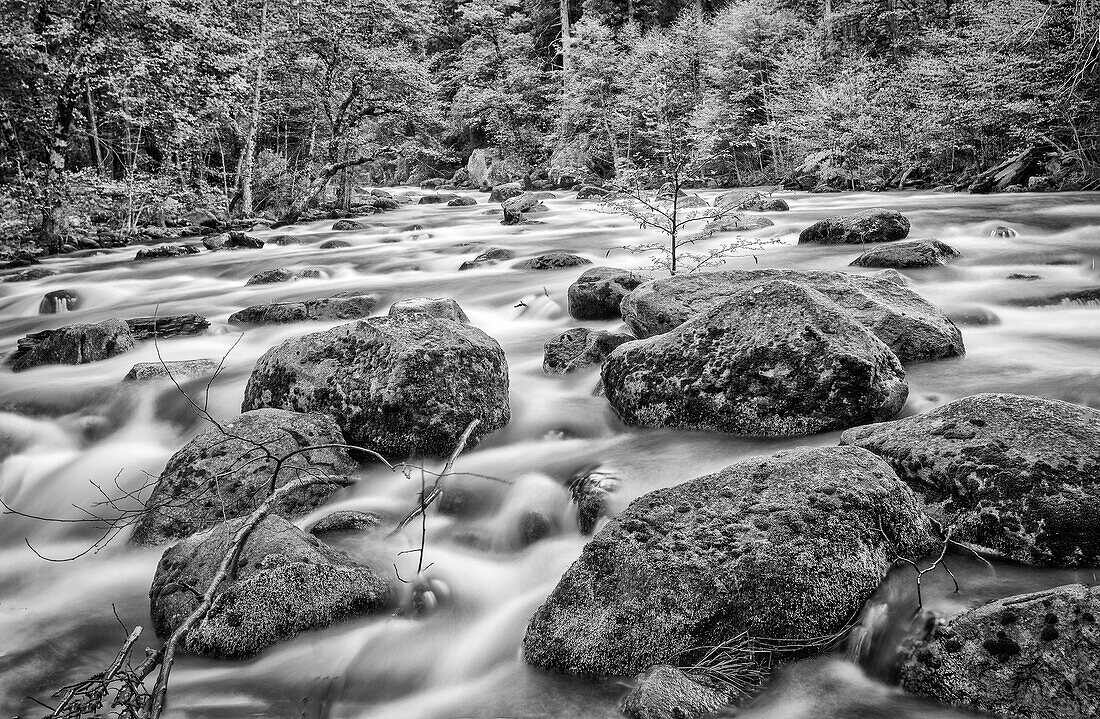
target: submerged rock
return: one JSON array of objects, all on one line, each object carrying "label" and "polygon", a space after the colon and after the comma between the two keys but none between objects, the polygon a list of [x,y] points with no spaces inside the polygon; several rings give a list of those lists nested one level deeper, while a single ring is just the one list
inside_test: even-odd
[{"label": "submerged rock", "polygon": [[552,252],[516,263],[512,268],[520,270],[553,270],[593,264],[590,260],[577,255],[561,252]]},{"label": "submerged rock", "polygon": [[259,505],[272,489],[296,478],[304,471],[330,478],[330,482],[311,486],[287,497],[276,508],[277,513],[291,517],[303,515],[319,506],[340,487],[350,483],[349,475],[357,468],[345,449],[329,447],[305,451],[290,458],[283,465],[278,477],[273,476],[277,459],[306,448],[344,442],[340,430],[329,416],[318,414],[304,414],[276,409],[261,409],[244,413],[219,427],[209,427],[172,456],[163,470],[131,537],[131,542],[138,544],[157,544],[187,536],[223,521],[247,515]]},{"label": "submerged rock", "polygon": [[999,325],[1001,321],[997,314],[986,308],[978,306],[961,306],[959,307],[949,307],[944,310],[949,319],[958,326],[992,326]]},{"label": "submerged rock", "polygon": [[1100,588],[1077,584],[999,600],[964,613],[933,630],[932,635],[913,649],[901,671],[902,686],[909,692],[929,696],[948,704],[967,707],[1008,719],[1034,719],[1042,716],[1063,719],[1089,719],[1100,715],[1100,688],[1095,680],[1100,670],[1100,631],[1095,620],[1100,611]]},{"label": "submerged rock", "polygon": [[579,531],[585,535],[591,535],[600,519],[610,515],[611,496],[618,491],[621,481],[615,474],[598,466],[585,469],[575,474],[569,481],[567,486],[577,510],[577,522]]},{"label": "submerged rock", "polygon": [[1083,306],[1100,305],[1100,287],[1094,287],[1067,291],[1041,296],[1035,296],[1013,299],[1008,301],[1010,305],[1025,307],[1066,306]]},{"label": "submerged rock", "polygon": [[39,305],[39,314],[56,314],[79,309],[82,303],[82,299],[80,295],[74,291],[65,289],[51,291],[45,294]]},{"label": "submerged rock", "polygon": [[308,531],[315,536],[322,536],[330,533],[360,531],[379,527],[383,522],[383,518],[374,513],[349,510],[338,510],[324,517],[315,523]]},{"label": "submerged rock", "polygon": [[842,435],[841,443],[869,449],[890,463],[902,479],[938,508],[954,539],[971,543],[1024,563],[1067,567],[1100,566],[1100,411],[1086,407],[1046,398],[1005,394],[978,394],[958,399],[934,410],[892,422],[851,429]]},{"label": "submerged rock", "polygon": [[370,224],[354,220],[346,219],[337,221],[333,224],[331,229],[335,231],[352,231],[370,229],[371,225]]},{"label": "submerged rock", "polygon": [[889,346],[902,362],[930,360],[963,355],[965,351],[960,331],[939,309],[907,288],[885,279],[840,272],[764,269],[760,270],[734,270],[676,275],[644,284],[624,298],[621,305],[624,320],[637,337],[644,338],[672,330],[697,313],[711,309],[741,290],[776,280],[793,282],[820,292],[841,307]]},{"label": "submerged rock", "polygon": [[122,354],[134,348],[135,340],[126,322],[115,319],[93,324],[77,324],[30,334],[18,340],[16,351],[8,358],[14,373],[40,366],[61,364],[76,365],[100,361]]},{"label": "submerged rock", "polygon": [[175,315],[132,318],[125,320],[135,339],[140,340],[146,340],[154,338],[165,339],[180,336],[189,336],[201,334],[209,328],[210,323],[206,318],[196,314]]},{"label": "submerged rock", "polygon": [[635,340],[632,335],[585,328],[570,328],[544,343],[544,352],[543,371],[548,374],[563,374],[580,371],[593,365],[601,364],[614,349],[623,343]]},{"label": "submerged rock", "polygon": [[[352,617],[378,613],[392,605],[392,591],[387,581],[367,566],[361,565],[280,517],[268,515],[253,530],[245,542],[234,571],[215,598],[207,617],[188,632],[182,648],[193,654],[225,658],[246,658],[269,646],[310,629],[321,628]],[[166,640],[199,604],[200,598],[192,589],[203,592],[215,575],[227,543],[245,521],[243,517],[188,538],[166,550],[159,563],[150,591],[151,614],[157,636]]]},{"label": "submerged rock", "polygon": [[585,271],[568,289],[567,294],[569,314],[576,319],[585,320],[616,319],[620,317],[620,303],[625,296],[642,284],[653,279],[648,273],[608,267],[595,267]]},{"label": "submerged rock", "polygon": [[477,205],[477,202],[475,198],[467,196],[457,196],[447,202],[447,206],[454,207],[464,207]]},{"label": "submerged rock", "polygon": [[798,244],[852,244],[894,241],[904,239],[910,231],[910,222],[901,213],[880,208],[874,208],[848,215],[836,216],[815,223],[801,232]]},{"label": "submerged rock", "polygon": [[793,436],[813,434],[891,418],[901,409],[909,392],[898,358],[880,339],[819,292],[791,282],[774,281],[745,289],[666,334],[621,346],[610,355],[602,371],[603,386],[608,400],[625,423],[633,425],[701,429],[753,436]]},{"label": "submerged rock", "polygon": [[7,275],[3,277],[2,282],[9,283],[33,281],[57,275],[57,271],[41,267],[29,267]]},{"label": "submerged rock", "polygon": [[[531,665],[586,676],[618,676],[635,674],[659,663],[676,664],[700,646],[713,646],[740,635],[777,640],[832,636],[842,630],[880,583],[897,556],[919,556],[930,548],[929,524],[916,497],[881,460],[857,448],[829,447],[787,451],[737,463],[716,473],[643,495],[607,524],[584,549],[531,620],[524,639],[524,659]],[[824,643],[805,647],[804,655],[824,650]]]},{"label": "submerged rock", "polygon": [[321,271],[316,269],[294,270],[287,268],[277,268],[263,271],[252,276],[245,282],[246,286],[278,283],[301,279],[319,279],[324,277]]},{"label": "submerged rock", "polygon": [[919,239],[873,248],[861,254],[851,265],[872,268],[891,268],[904,269],[946,266],[949,260],[962,256],[958,250],[936,239]]},{"label": "submerged rock", "polygon": [[700,719],[714,715],[730,701],[730,697],[724,693],[696,681],[687,673],[673,666],[656,665],[637,677],[637,686],[625,695],[620,702],[620,711],[631,719]]},{"label": "submerged rock", "polygon": [[465,324],[469,324],[469,318],[458,303],[453,298],[439,298],[417,297],[402,300],[395,303],[389,308],[388,316],[395,316],[409,314],[426,314],[433,317],[451,320]]},{"label": "submerged rock", "polygon": [[187,360],[172,360],[161,362],[148,362],[135,364],[125,376],[123,381],[143,381],[172,378],[178,380],[214,374],[218,367],[217,361],[207,358]]},{"label": "submerged rock", "polygon": [[472,419],[480,420],[467,445],[472,448],[479,440],[506,425],[510,418],[507,362],[498,342],[473,326],[420,314],[370,319],[291,339],[269,350],[258,360],[246,387],[243,408],[278,407],[297,411],[322,412],[333,416],[351,443],[379,452],[390,459],[404,459],[410,456],[445,456],[454,450],[459,438]]},{"label": "submerged rock", "polygon": [[371,316],[378,303],[378,298],[372,295],[352,293],[341,293],[331,297],[310,299],[292,302],[274,303],[250,306],[230,315],[228,322],[234,325],[260,325],[283,324],[308,321],[326,321],[358,319]]},{"label": "submerged rock", "polygon": [[459,268],[460,271],[478,268],[484,266],[489,266],[494,265],[502,261],[510,260],[515,258],[515,252],[511,250],[503,248],[491,248],[479,254],[472,260],[464,262]]},{"label": "submerged rock", "polygon": [[352,247],[352,243],[342,240],[328,240],[319,245],[319,249],[325,250],[334,249],[339,249]]}]

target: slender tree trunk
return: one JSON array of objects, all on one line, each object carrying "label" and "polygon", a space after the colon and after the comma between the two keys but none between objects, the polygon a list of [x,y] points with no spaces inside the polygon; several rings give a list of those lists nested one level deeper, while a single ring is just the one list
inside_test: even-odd
[{"label": "slender tree trunk", "polygon": [[563,92],[570,70],[570,62],[571,26],[569,0],[559,0],[559,5],[561,28],[562,58],[562,63],[563,79]]},{"label": "slender tree trunk", "polygon": [[261,93],[266,57],[266,31],[268,7],[268,0],[264,0],[262,6],[259,33],[260,37],[259,54],[256,61],[251,111],[244,149],[241,177],[241,214],[245,217],[252,217],[254,213],[253,204],[253,187],[256,141],[261,119]]},{"label": "slender tree trunk", "polygon": [[102,175],[104,171],[104,162],[101,142],[99,134],[97,115],[95,107],[94,100],[90,85],[86,83],[86,99],[87,105],[91,144],[96,164],[97,174]]}]

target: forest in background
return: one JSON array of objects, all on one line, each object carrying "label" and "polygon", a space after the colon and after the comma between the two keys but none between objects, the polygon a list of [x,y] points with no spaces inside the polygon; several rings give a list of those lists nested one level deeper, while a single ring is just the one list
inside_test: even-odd
[{"label": "forest in background", "polygon": [[[780,185],[820,191],[922,187],[978,191],[1096,189],[1100,178],[1099,0],[558,0],[0,0],[0,239],[58,250],[118,243],[182,223],[180,216],[199,207],[225,221],[263,217],[293,221],[314,205],[353,209],[358,188],[369,184],[485,187],[516,180],[536,189],[567,188],[669,163],[673,148],[689,150],[700,186]],[[1016,180],[995,182],[985,171],[1013,161]]]}]

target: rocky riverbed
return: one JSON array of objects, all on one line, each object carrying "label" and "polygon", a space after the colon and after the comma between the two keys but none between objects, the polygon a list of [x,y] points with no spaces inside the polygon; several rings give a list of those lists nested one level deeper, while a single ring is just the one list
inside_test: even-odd
[{"label": "rocky riverbed", "polygon": [[[451,717],[456,716],[698,716],[718,710],[759,717],[965,716],[969,708],[1020,717],[1052,706],[1064,717],[1095,715],[1097,651],[1093,582],[1100,487],[1100,202],[1095,195],[781,194],[741,217],[742,236],[779,241],[704,273],[665,278],[623,247],[658,240],[574,193],[506,198],[502,222],[486,194],[462,193],[475,201],[411,203],[355,222],[318,221],[211,241],[76,253],[0,275],[0,349],[11,357],[0,376],[0,498],[19,511],[0,520],[0,707],[30,716],[29,700],[101,668],[125,638],[114,615],[167,636],[194,607],[218,548],[269,489],[311,476],[317,483],[287,496],[250,537],[222,597],[189,639],[173,676],[170,707],[187,716]],[[429,515],[392,534],[457,445],[466,444]],[[100,513],[105,523],[43,522],[36,517],[78,518],[79,507]],[[113,518],[134,516],[110,543],[94,544]],[[955,579],[941,566],[916,578],[943,553]],[[705,191],[699,201],[723,203],[730,195]],[[412,456],[418,469],[388,469]],[[1044,688],[1023,688],[1031,671]]]}]

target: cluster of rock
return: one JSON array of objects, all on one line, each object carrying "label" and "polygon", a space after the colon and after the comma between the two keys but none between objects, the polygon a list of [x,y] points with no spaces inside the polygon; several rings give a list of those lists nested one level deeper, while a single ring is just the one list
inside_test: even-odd
[{"label": "cluster of rock", "polygon": [[[949,538],[963,546],[1011,561],[1054,567],[1091,567],[1100,562],[1100,546],[1095,529],[1100,512],[1100,411],[1060,401],[1019,395],[983,394],[961,398],[923,415],[850,429],[842,435],[841,446],[793,450],[739,462],[717,473],[642,495],[602,527],[531,619],[524,640],[524,659],[534,666],[590,677],[637,675],[637,687],[623,698],[622,709],[629,717],[705,717],[735,700],[727,686],[696,670],[708,649],[722,645],[743,654],[729,666],[742,666],[741,684],[755,683],[774,665],[826,650],[901,557],[920,557]],[[1042,716],[1093,717],[1100,706],[1095,676],[1100,667],[1100,589],[1071,584],[1042,592],[1000,599],[932,625],[925,636],[907,649],[900,668],[903,689],[951,704],[1014,719]]]},{"label": "cluster of rock", "polygon": [[[295,634],[347,618],[386,611],[394,606],[397,594],[388,571],[380,571],[322,543],[316,535],[378,526],[378,516],[344,512],[324,519],[306,534],[289,521],[316,509],[353,480],[360,462],[382,457],[394,463],[412,457],[440,458],[453,452],[469,426],[467,448],[507,424],[510,417],[507,364],[501,347],[490,337],[472,325],[462,308],[450,298],[412,298],[393,304],[390,314],[287,340],[260,357],[248,382],[240,417],[207,428],[169,459],[130,538],[135,544],[156,545],[179,540],[162,555],[149,596],[157,636],[169,637],[195,609],[221,562],[229,539],[244,529],[247,519],[274,490],[285,492],[248,535],[233,571],[219,590],[210,612],[187,633],[183,648],[193,653],[219,657],[246,657]],[[289,492],[285,485],[308,476],[312,482]]]},{"label": "cluster of rock", "polygon": [[18,340],[16,349],[6,360],[15,373],[36,367],[50,365],[81,365],[111,358],[132,350],[138,341],[200,334],[209,327],[209,321],[198,315],[180,315],[133,318],[127,320],[113,319],[91,324],[76,324],[30,334]]}]

